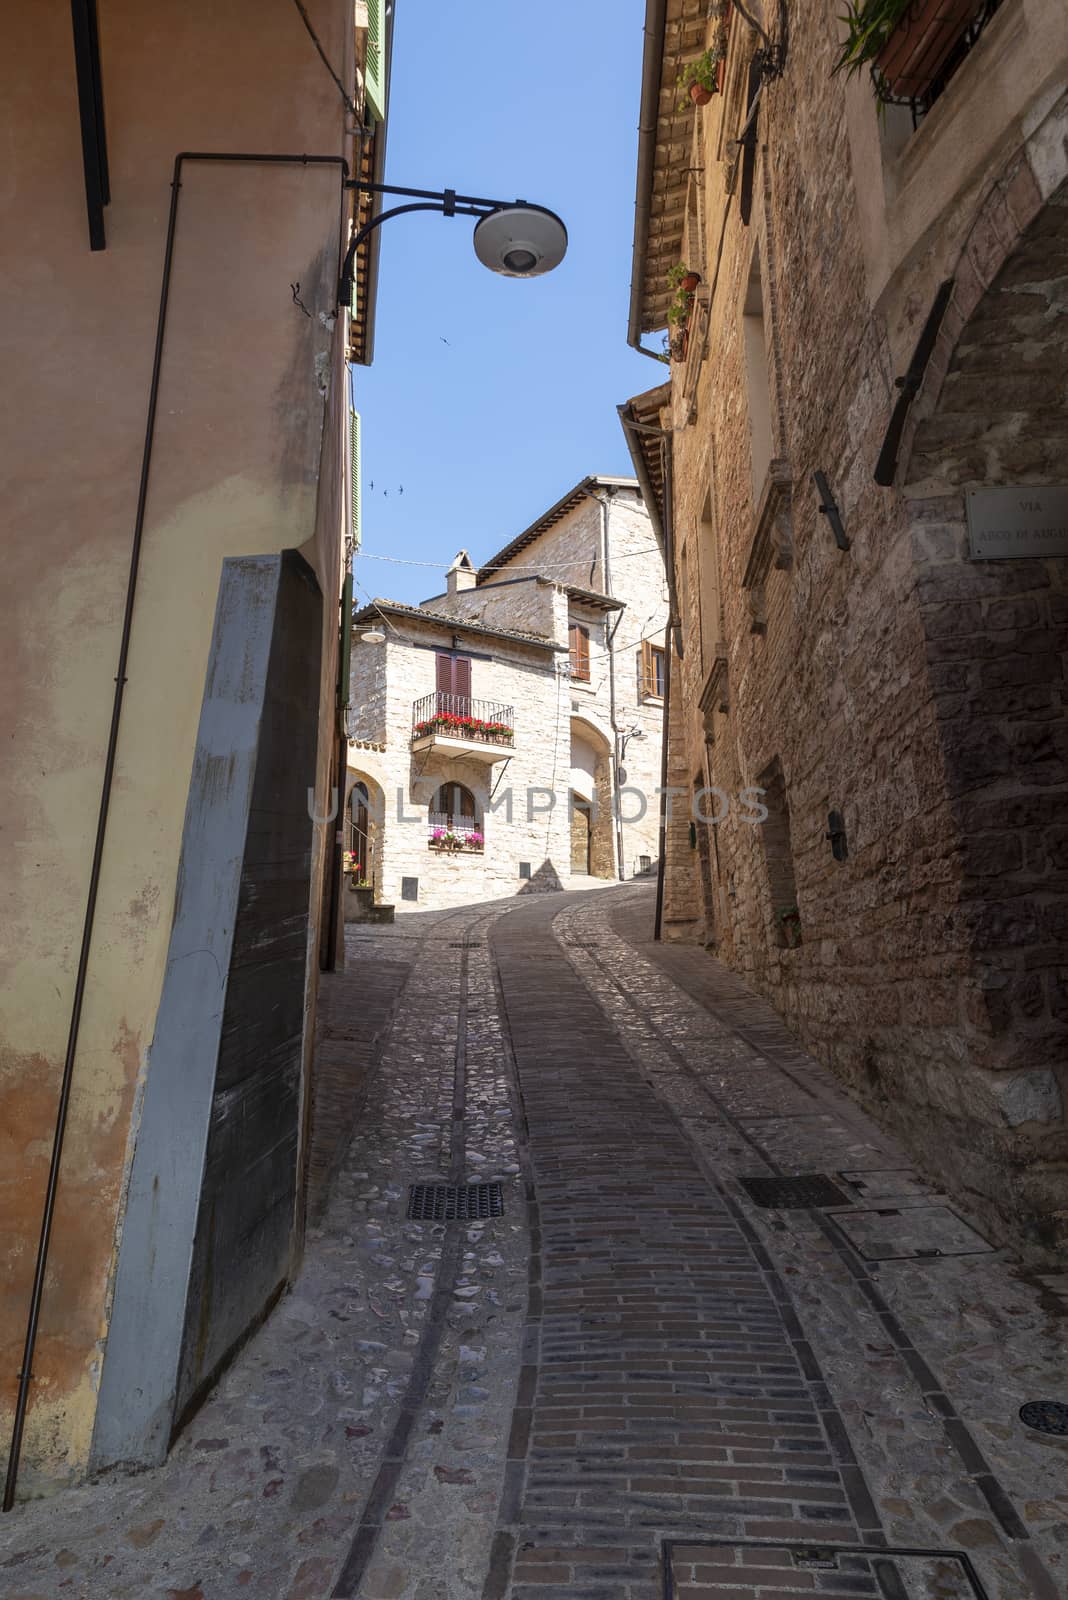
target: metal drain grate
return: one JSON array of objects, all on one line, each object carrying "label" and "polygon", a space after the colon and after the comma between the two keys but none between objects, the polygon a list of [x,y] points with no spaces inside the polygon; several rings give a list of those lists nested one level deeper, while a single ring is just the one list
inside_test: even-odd
[{"label": "metal drain grate", "polygon": [[564,949],[570,949],[587,950],[600,948],[600,941],[588,941],[572,940],[564,942]]},{"label": "metal drain grate", "polygon": [[481,941],[475,940],[470,940],[466,941],[449,941],[449,948],[465,949],[469,950],[483,948]]},{"label": "metal drain grate", "polygon": [[763,1208],[788,1209],[811,1209],[848,1206],[851,1202],[825,1174],[809,1174],[794,1176],[742,1176],[739,1180],[755,1204]]},{"label": "metal drain grate", "polygon": [[409,1187],[407,1217],[411,1219],[439,1221],[483,1219],[503,1215],[504,1211],[501,1183],[492,1182],[457,1186],[444,1184],[414,1184]]},{"label": "metal drain grate", "polygon": [[1059,1436],[1068,1436],[1068,1405],[1054,1401],[1032,1401],[1024,1404],[1019,1411],[1020,1419],[1029,1427],[1042,1433]]}]

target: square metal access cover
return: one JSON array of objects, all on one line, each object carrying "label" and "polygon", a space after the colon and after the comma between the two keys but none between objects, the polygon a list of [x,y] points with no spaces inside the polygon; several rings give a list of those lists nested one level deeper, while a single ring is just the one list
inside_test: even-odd
[{"label": "square metal access cover", "polygon": [[994,1247],[948,1207],[940,1205],[880,1208],[855,1209],[833,1219],[850,1242],[868,1260],[916,1259],[990,1252]]},{"label": "square metal access cover", "polygon": [[990,1600],[966,1552],[852,1546],[810,1546],[764,1541],[738,1542],[691,1542],[666,1540],[664,1547],[664,1600],[710,1600],[722,1591],[723,1600],[774,1595],[774,1600],[811,1600],[832,1595],[841,1600],[933,1600]]},{"label": "square metal access cover", "polygon": [[739,1180],[755,1204],[763,1208],[788,1209],[811,1209],[849,1206],[850,1200],[824,1173],[792,1176],[740,1176]]},{"label": "square metal access cover", "polygon": [[454,1186],[445,1184],[414,1184],[409,1187],[407,1217],[411,1219],[439,1221],[484,1219],[504,1214],[502,1187],[498,1182]]}]

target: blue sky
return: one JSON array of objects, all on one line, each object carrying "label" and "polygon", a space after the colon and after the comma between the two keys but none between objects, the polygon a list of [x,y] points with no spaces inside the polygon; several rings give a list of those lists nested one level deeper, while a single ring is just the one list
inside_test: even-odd
[{"label": "blue sky", "polygon": [[[508,0],[472,0],[446,7],[437,0],[397,0],[386,180],[409,186],[539,202],[559,212],[569,228],[569,253],[557,271],[533,281],[502,279],[480,267],[471,247],[472,220],[416,213],[384,224],[374,366],[354,369],[363,431],[364,546],[356,564],[357,600],[370,593],[413,602],[441,591],[443,571],[461,545],[484,560],[588,473],[632,473],[615,406],[663,380],[666,371],[626,347],[644,0],[552,0],[534,9]],[[438,571],[368,559],[375,554],[439,563]]]}]

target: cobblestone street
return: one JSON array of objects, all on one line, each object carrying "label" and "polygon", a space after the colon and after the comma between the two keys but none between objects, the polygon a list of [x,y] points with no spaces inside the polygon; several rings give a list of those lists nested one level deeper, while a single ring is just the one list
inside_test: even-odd
[{"label": "cobblestone street", "polygon": [[[1068,1592],[1068,1439],[1030,1430],[1017,1415],[1025,1401],[1065,1399],[1068,1278],[1038,1275],[992,1244],[799,1048],[771,1010],[699,947],[652,943],[653,887],[644,884],[510,899],[348,931],[347,969],[325,984],[309,1166],[307,1242],[301,1274],[155,1473],[106,1479],[20,1506],[0,1524],[0,1595],[6,1600],[113,1597],[417,1600],[768,1600],[823,1595],[908,1600],[1061,1600]],[[410,1183],[500,1183],[504,1214],[448,1223],[406,1218]],[[820,1174],[829,1184],[775,1197],[759,1182]]]}]

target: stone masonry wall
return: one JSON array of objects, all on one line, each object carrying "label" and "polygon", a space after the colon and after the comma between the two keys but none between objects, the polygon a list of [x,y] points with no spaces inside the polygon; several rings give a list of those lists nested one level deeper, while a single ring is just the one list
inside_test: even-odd
[{"label": "stone masonry wall", "polygon": [[[1008,974],[999,954],[992,989],[978,975],[976,940],[985,916],[999,949],[1032,939],[1031,882],[1020,878],[1019,926],[987,909],[1000,899],[969,884],[1012,867],[1015,857],[975,851],[966,841],[983,820],[953,769],[994,752],[993,777],[1014,785],[1014,758],[1034,763],[1019,827],[1042,815],[1033,871],[1059,872],[1051,796],[1063,780],[1045,699],[1010,753],[971,717],[980,687],[1020,704],[1041,693],[1038,663],[1060,685],[1062,634],[1050,631],[1064,584],[1033,565],[1027,581],[985,579],[926,575],[913,547],[948,539],[945,511],[876,485],[871,475],[898,391],[883,323],[868,301],[854,165],[841,80],[830,77],[838,47],[832,7],[820,0],[792,6],[787,79],[769,84],[761,102],[751,224],[741,225],[728,145],[744,112],[729,94],[698,112],[693,166],[704,174],[704,280],[715,283],[708,347],[691,404],[674,365],[675,551],[687,547],[686,660],[674,666],[683,704],[672,707],[671,780],[688,784],[704,766],[731,803],[708,852],[712,890],[704,889],[688,827],[670,831],[665,923],[707,939],[773,1001],[810,1047],[910,1142],[919,1160],[949,1187],[964,1192],[995,1233],[1026,1232],[1045,1244],[1068,1220],[1056,1086],[1029,1082],[1023,1063],[1061,1003],[1051,975],[1063,955],[1063,925],[1048,911],[1041,986],[1022,957]],[[792,490],[761,591],[742,587],[755,548],[756,506],[742,314],[755,254],[762,280],[772,448]],[[700,713],[700,559],[715,561],[723,597],[727,684]],[[993,1056],[977,1046],[976,1005],[996,1008],[1007,989],[1016,1021],[1031,1008],[1033,1025],[1000,1060],[1010,1073],[992,1093]],[[772,841],[787,838],[801,928],[799,948],[784,933],[780,864],[769,878]],[[736,796],[781,774],[781,805],[767,828],[748,822]],[[811,481],[815,469],[827,474],[852,546],[838,550]],[[990,624],[1033,642],[1005,649],[1000,683],[981,681]],[[1030,481],[1035,465],[1004,426],[1003,480]],[[836,861],[827,837],[830,812],[843,814],[849,857]],[[1028,1190],[1021,1174],[1026,1152],[1045,1151],[1041,1181]],[[731,49],[751,55],[757,41],[735,13]],[[978,641],[966,683],[960,670],[962,626]],[[1032,1116],[1022,1144],[1011,1129],[1021,1109]],[[1047,402],[1063,405],[1064,369]],[[1003,608],[987,618],[981,603],[987,592]],[[930,303],[917,296],[913,314],[920,326]],[[719,223],[730,206],[718,269]],[[941,607],[961,602],[956,621]]]}]

